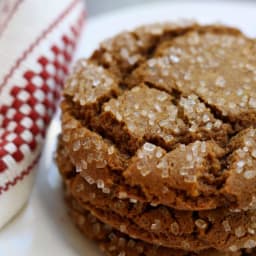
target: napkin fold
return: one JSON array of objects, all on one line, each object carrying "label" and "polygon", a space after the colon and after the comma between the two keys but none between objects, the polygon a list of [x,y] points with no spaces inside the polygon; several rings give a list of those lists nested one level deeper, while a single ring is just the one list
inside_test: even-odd
[{"label": "napkin fold", "polygon": [[35,174],[47,127],[56,108],[63,82],[67,74],[85,18],[85,10],[84,1],[80,0],[0,0],[0,7],[0,133],[0,228],[6,223],[23,207],[31,192]]}]

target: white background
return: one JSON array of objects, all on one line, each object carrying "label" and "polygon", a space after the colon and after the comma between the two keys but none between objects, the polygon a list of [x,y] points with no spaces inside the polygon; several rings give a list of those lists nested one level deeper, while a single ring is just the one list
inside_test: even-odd
[{"label": "white background", "polygon": [[[192,0],[142,0],[85,0],[87,3],[89,16],[95,16],[95,15],[103,13],[122,8],[127,6],[131,6],[140,4],[145,3],[151,3],[149,2],[155,3],[166,2],[171,3],[175,3],[186,2],[191,3],[194,1]],[[249,2],[256,2],[256,0],[231,0],[228,2],[244,2],[242,3]],[[224,1],[216,0],[201,0],[201,2],[222,2]]]}]

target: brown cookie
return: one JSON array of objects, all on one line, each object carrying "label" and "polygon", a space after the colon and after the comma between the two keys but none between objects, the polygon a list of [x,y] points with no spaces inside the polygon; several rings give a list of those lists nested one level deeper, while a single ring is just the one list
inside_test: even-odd
[{"label": "brown cookie", "polygon": [[255,233],[255,228],[256,212],[252,211],[240,212],[241,213],[232,212],[228,209],[220,209],[205,211],[181,211],[163,206],[153,206],[149,203],[142,203],[126,198],[127,194],[124,192],[119,196],[122,198],[116,198],[105,190],[104,183],[100,182],[96,182],[96,184],[89,184],[82,176],[76,175],[74,178],[68,179],[67,188],[68,194],[75,198],[80,207],[90,211],[102,221],[131,236],[151,243],[167,247],[184,249],[185,243],[188,250],[196,251],[211,247],[220,250],[234,250],[240,248],[246,247],[249,243],[253,245],[256,238]]},{"label": "brown cookie", "polygon": [[[232,28],[211,26],[201,27],[195,24],[185,27],[167,25],[139,28],[134,32],[126,32],[104,43],[99,50],[94,53],[91,59],[80,61],[66,84],[62,108],[65,122],[65,115],[70,115],[69,119],[73,119],[94,135],[99,135],[98,141],[110,140],[107,145],[116,149],[117,154],[127,154],[125,166],[130,170],[122,172],[122,178],[131,188],[140,187],[146,200],[151,200],[180,209],[209,209],[219,206],[230,205],[235,208],[243,209],[250,208],[256,189],[254,185],[256,175],[251,171],[250,179],[244,179],[246,188],[250,182],[250,193],[242,188],[237,192],[232,184],[240,183],[240,175],[234,175],[234,170],[228,167],[233,164],[226,161],[232,151],[246,149],[246,141],[242,141],[234,150],[228,143],[236,133],[247,129],[255,124],[256,103],[256,77],[254,67],[256,66],[255,41],[247,38],[238,31]],[[164,176],[169,175],[170,179],[160,179],[160,184],[165,183],[169,191],[163,196],[162,191],[148,191],[145,179],[137,185],[129,176],[129,172],[136,172],[133,164],[139,151],[145,145],[149,145],[149,152],[154,145],[158,146],[158,162]],[[185,170],[180,174],[173,170],[165,170],[165,163],[161,163],[161,154],[167,159],[175,153],[181,144],[189,145],[197,141],[203,151],[207,140],[213,141],[211,148],[221,147],[217,155],[213,148],[214,167],[212,171],[210,163],[202,162],[200,168],[193,173],[189,172],[196,166],[183,166]],[[196,159],[197,151],[184,155],[188,161]],[[252,144],[246,153],[251,153],[250,158],[254,158],[256,146]],[[129,58],[134,58],[138,56],[138,61],[132,64]],[[63,127],[63,135],[70,130]],[[112,56],[112,61],[107,61],[110,57],[105,56]],[[252,171],[249,165],[245,169]],[[180,152],[180,158],[184,154]]]},{"label": "brown cookie", "polygon": [[157,255],[166,256],[231,256],[254,255],[253,252],[222,252],[212,249],[205,250],[198,252],[192,252],[180,250],[175,249],[166,247],[153,245],[130,237],[121,232],[114,229],[110,226],[103,223],[96,218],[88,211],[81,209],[77,203],[74,199],[69,198],[68,200],[70,208],[69,212],[72,219],[79,229],[86,237],[96,241],[105,255],[112,256],[159,256]]},{"label": "brown cookie", "polygon": [[[68,106],[65,101],[62,106],[66,106],[62,118],[63,128],[62,135],[64,144],[73,164],[81,171],[83,176],[95,181],[102,180],[107,188],[116,195],[124,189],[132,198],[157,204],[162,204],[180,209],[195,210],[212,209],[218,206],[229,206],[240,209],[254,209],[256,189],[255,185],[256,173],[253,168],[256,163],[255,153],[256,145],[255,129],[251,128],[246,129],[231,138],[224,148],[212,139],[204,141],[198,140],[188,144],[178,144],[173,150],[169,151],[152,143],[146,142],[140,147],[132,157],[126,153],[122,153],[113,143],[94,132],[83,126],[83,122],[74,118]],[[240,138],[238,143],[232,142]]]},{"label": "brown cookie", "polygon": [[[127,199],[111,198],[109,195],[102,192],[94,186],[90,185],[81,178],[77,178],[72,182],[71,193],[77,199],[81,206],[89,210],[100,219],[123,232],[147,242],[174,248],[189,249],[195,251],[211,247],[221,250],[231,250],[235,248],[246,248],[249,243],[255,246],[256,242],[255,227],[256,213],[252,211],[237,213],[231,212],[227,209],[221,209],[206,211],[180,211],[162,206],[155,207],[145,203],[144,204],[131,202]],[[184,248],[185,244],[187,248]]]},{"label": "brown cookie", "polygon": [[[256,41],[248,38],[236,29],[222,26],[201,26],[197,24],[176,25],[167,23],[141,27],[131,32],[124,32],[102,43],[89,59],[80,61],[66,83],[62,105],[62,127],[56,160],[65,183],[68,195],[73,198],[82,215],[88,215],[88,210],[100,220],[129,237],[135,237],[152,248],[176,248],[184,251],[197,251],[209,249],[214,254],[213,248],[223,251],[229,250],[235,255],[242,248],[256,248],[255,228],[256,188]],[[189,252],[185,254],[182,251],[180,255],[194,255]],[[151,255],[148,248],[145,255]]]}]

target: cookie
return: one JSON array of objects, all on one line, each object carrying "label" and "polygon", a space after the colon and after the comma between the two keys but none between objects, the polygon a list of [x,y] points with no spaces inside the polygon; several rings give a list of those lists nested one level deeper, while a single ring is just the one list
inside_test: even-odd
[{"label": "cookie", "polygon": [[[221,147],[214,139],[203,141],[198,140],[188,144],[179,144],[175,149],[168,151],[163,148],[152,143],[146,142],[140,147],[132,157],[128,154],[120,151],[116,145],[95,132],[83,126],[82,122],[74,118],[65,105],[65,113],[63,113],[63,141],[74,165],[81,169],[83,176],[95,180],[102,180],[106,188],[117,194],[124,190],[128,193],[130,198],[164,205],[184,210],[204,210],[227,205],[237,209],[255,209],[255,195],[256,189],[254,185],[256,177],[253,167],[256,161],[254,155],[256,147],[255,128],[248,128],[238,133],[230,139],[225,148]],[[239,137],[240,143],[231,143]]]},{"label": "cookie", "polygon": [[[91,214],[101,222],[115,230],[117,236],[127,236],[148,245],[146,255],[151,255],[149,251],[156,247],[168,251],[173,250],[181,255],[200,255],[205,249],[208,253],[221,253],[233,255],[245,253],[239,250],[250,250],[256,246],[255,228],[256,200],[256,70],[256,41],[245,36],[239,30],[219,25],[203,26],[194,23],[177,25],[167,23],[141,27],[131,32],[124,32],[102,43],[89,59],[79,61],[66,83],[61,107],[62,111],[61,123],[62,127],[56,158],[68,195],[80,211],[79,216]],[[103,237],[102,247],[108,244]]]},{"label": "cookie", "polygon": [[161,246],[155,246],[151,244],[130,237],[126,235],[121,232],[116,230],[100,221],[96,218],[88,211],[81,209],[74,199],[70,198],[68,200],[70,208],[69,209],[69,213],[72,219],[82,233],[88,238],[93,240],[97,242],[105,255],[112,256],[124,256],[128,255],[139,256],[158,256],[156,255],[167,256],[171,255],[174,256],[232,256],[253,255],[253,251],[243,252],[242,251],[236,252],[222,252],[212,249],[205,250],[198,252],[191,252],[169,248]]},{"label": "cookie", "polygon": [[[203,177],[204,191],[199,187],[202,180],[197,181],[197,171],[193,174],[183,175],[184,171],[179,175],[172,176],[173,170],[166,171],[164,162],[159,165],[164,174],[170,172],[170,180],[179,180],[179,185],[167,182],[166,186],[169,191],[166,195],[167,199],[163,199],[162,192],[157,191],[153,194],[145,188],[144,183],[136,184],[128,177],[124,177],[126,182],[132,187],[136,186],[143,187],[143,192],[148,201],[153,199],[160,203],[179,209],[209,209],[230,204],[233,208],[247,209],[254,199],[255,189],[254,183],[255,174],[246,185],[250,183],[252,189],[248,195],[248,189],[235,192],[226,183],[228,176],[234,176],[233,170],[229,170],[229,163],[225,163],[228,155],[233,153],[228,143],[237,133],[254,126],[255,122],[256,80],[253,68],[256,64],[255,51],[255,42],[234,29],[223,27],[202,27],[194,25],[178,31],[177,26],[171,34],[171,28],[162,27],[162,34],[153,40],[152,35],[147,37],[144,47],[149,47],[152,51],[141,50],[138,63],[129,66],[129,61],[121,53],[130,47],[136,52],[129,53],[128,56],[139,52],[140,46],[134,46],[137,36],[130,32],[120,35],[106,43],[88,60],[80,61],[67,83],[64,91],[65,99],[62,105],[63,113],[71,111],[70,116],[77,121],[82,121],[82,126],[99,136],[99,140],[105,139],[111,142],[121,154],[125,154],[132,159],[127,165],[133,162],[139,150],[143,150],[143,144],[158,146],[164,157],[181,145],[188,145],[198,141],[204,146],[204,142],[210,140],[222,149],[223,153],[214,157],[220,163],[216,175],[204,165],[199,172],[203,173],[211,179]],[[106,53],[119,60],[108,65],[104,62]],[[188,162],[194,158],[192,152],[186,155]],[[255,148],[252,144],[250,153],[255,154]],[[149,27],[143,33],[151,33]],[[123,73],[121,82],[119,72]],[[245,141],[239,147],[245,147]],[[133,37],[132,43],[128,38]],[[195,168],[187,166],[185,169]],[[130,46],[125,47],[125,43]],[[178,51],[175,56],[174,51]],[[233,73],[237,74],[234,78]]]},{"label": "cookie", "polygon": [[228,209],[219,209],[207,211],[179,211],[163,206],[154,206],[148,203],[140,203],[133,200],[127,199],[125,193],[121,194],[121,198],[116,198],[105,192],[102,183],[90,184],[81,176],[77,176],[68,180],[67,191],[69,195],[76,199],[81,208],[91,211],[96,217],[130,236],[158,245],[163,245],[167,247],[183,249],[186,243],[186,247],[192,251],[196,251],[208,248],[216,248],[219,250],[228,250],[238,248],[246,247],[250,240],[252,244],[256,238],[255,233],[255,228],[256,212],[252,211],[240,212],[241,213],[232,212]]},{"label": "cookie", "polygon": [[91,211],[100,219],[104,222],[130,235],[151,243],[173,248],[178,248],[183,249],[185,246],[192,251],[196,251],[211,247],[221,250],[228,250],[236,247],[241,248],[246,247],[249,240],[255,247],[256,243],[255,226],[256,213],[252,211],[237,213],[231,212],[226,209],[222,209],[207,211],[177,211],[163,206],[155,207],[148,204],[143,204],[131,202],[127,199],[112,198],[95,187],[90,185],[82,179],[75,179],[71,189],[74,196],[83,207]]}]

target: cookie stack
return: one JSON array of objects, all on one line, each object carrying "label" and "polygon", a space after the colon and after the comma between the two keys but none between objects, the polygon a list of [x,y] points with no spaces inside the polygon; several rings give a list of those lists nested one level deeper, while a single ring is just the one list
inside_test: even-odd
[{"label": "cookie stack", "polygon": [[62,105],[62,132],[59,138],[56,160],[65,185],[66,196],[71,216],[78,227],[85,235],[97,241],[106,255],[117,256],[137,256],[244,255],[254,255],[253,249],[256,245],[256,80],[256,41],[245,36],[238,29],[222,26],[201,26],[197,24],[171,24],[167,23],[141,27],[131,32],[124,32],[102,43],[89,59],[81,60],[66,83]]}]

